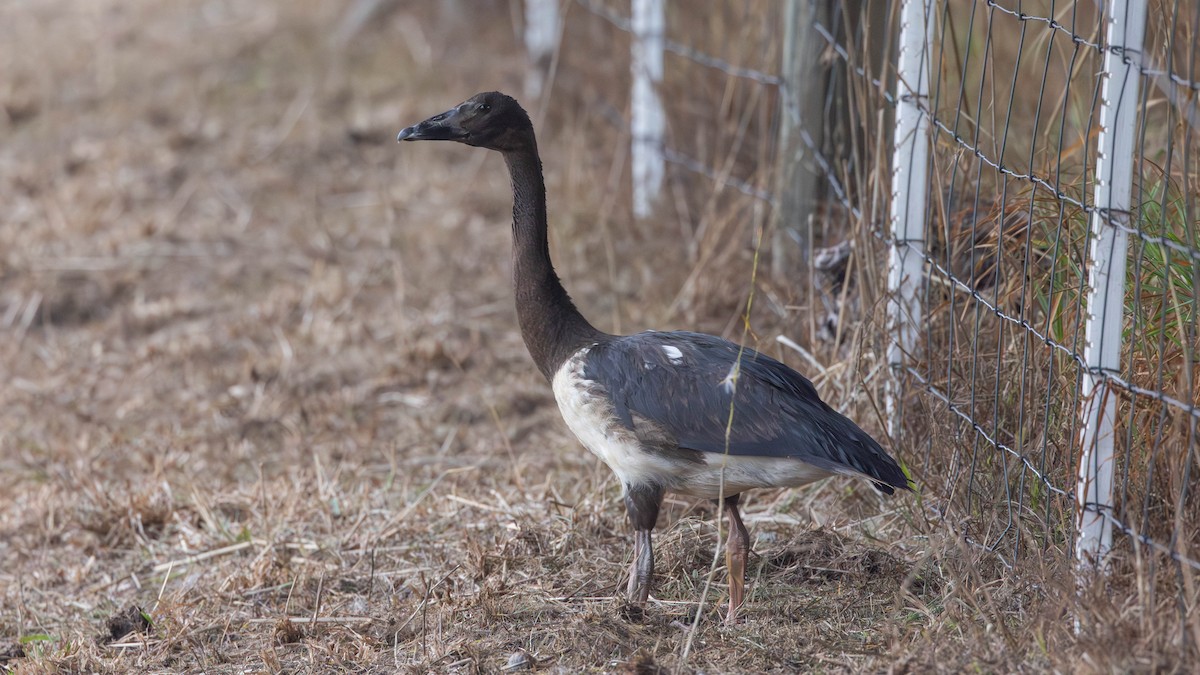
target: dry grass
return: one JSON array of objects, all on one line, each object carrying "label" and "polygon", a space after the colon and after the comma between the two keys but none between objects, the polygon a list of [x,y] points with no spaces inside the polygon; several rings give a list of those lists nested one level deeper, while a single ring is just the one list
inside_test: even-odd
[{"label": "dry grass", "polygon": [[[0,127],[7,138],[0,156],[0,368],[0,667],[23,672],[498,672],[523,663],[548,672],[1041,671],[1183,669],[1186,656],[1141,604],[1097,593],[1078,641],[1071,630],[1069,584],[1056,569],[1031,564],[1017,576],[930,517],[942,506],[932,494],[882,502],[863,486],[842,482],[750,497],[745,510],[754,536],[753,585],[743,624],[720,625],[721,586],[709,591],[690,655],[682,652],[713,555],[715,514],[709,504],[669,500],[658,531],[659,583],[645,614],[618,599],[631,550],[623,510],[608,471],[570,439],[516,332],[508,286],[508,182],[496,157],[448,146],[394,147],[395,130],[485,88],[518,90],[522,68],[506,2],[473,4],[470,18],[422,5],[400,11],[338,53],[327,46],[338,8],[325,2],[54,2],[0,8]],[[624,105],[584,64],[566,64],[542,136],[550,184],[554,251],[573,295],[605,329],[686,326],[722,333],[735,325],[748,290],[753,224],[765,219],[733,198],[706,198],[685,179],[675,179],[674,221],[661,232],[639,228],[624,213],[621,137],[599,100]],[[855,334],[844,351],[823,350],[822,391],[875,430],[870,343]],[[729,84],[722,113],[752,132],[710,138],[706,158],[747,164],[769,144],[753,133],[765,104]],[[768,337],[810,325],[789,280],[760,277],[761,307],[750,339],[789,360]],[[612,42],[606,27],[592,27],[572,39]]]}]

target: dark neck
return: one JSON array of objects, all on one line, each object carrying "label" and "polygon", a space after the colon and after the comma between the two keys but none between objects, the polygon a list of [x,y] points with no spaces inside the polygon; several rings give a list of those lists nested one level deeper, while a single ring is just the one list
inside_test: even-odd
[{"label": "dark neck", "polygon": [[542,374],[550,381],[564,361],[577,351],[603,337],[577,310],[562,285],[552,265],[549,253],[545,189],[540,159],[534,144],[529,150],[505,152],[504,157],[510,172],[514,196],[513,213],[513,272],[518,320],[525,344]]}]

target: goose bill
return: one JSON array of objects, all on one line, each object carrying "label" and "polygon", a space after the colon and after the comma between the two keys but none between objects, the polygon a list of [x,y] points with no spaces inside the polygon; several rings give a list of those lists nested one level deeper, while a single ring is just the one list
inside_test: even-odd
[{"label": "goose bill", "polygon": [[454,109],[430,118],[415,125],[402,129],[397,136],[397,141],[441,140],[460,141],[466,139],[470,133],[456,124],[454,116],[458,109]]}]

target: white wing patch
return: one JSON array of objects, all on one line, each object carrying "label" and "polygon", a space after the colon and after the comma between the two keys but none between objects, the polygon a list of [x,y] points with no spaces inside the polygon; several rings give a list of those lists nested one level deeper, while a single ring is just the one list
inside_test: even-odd
[{"label": "white wing patch", "polygon": [[672,364],[678,365],[683,362],[683,355],[680,349],[672,345],[662,345],[662,349]]},{"label": "white wing patch", "polygon": [[735,390],[737,378],[739,377],[740,371],[740,363],[735,361],[731,366],[729,371],[725,378],[721,381],[720,385],[725,389],[726,393],[733,394]]}]

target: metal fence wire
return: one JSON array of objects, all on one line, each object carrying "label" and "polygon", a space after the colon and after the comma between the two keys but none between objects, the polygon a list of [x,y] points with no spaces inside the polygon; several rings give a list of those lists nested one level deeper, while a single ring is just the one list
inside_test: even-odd
[{"label": "metal fence wire", "polygon": [[[716,77],[761,89],[774,106],[771,130],[793,124],[804,165],[819,176],[818,232],[800,237],[831,245],[858,232],[858,262],[883,270],[890,250],[918,259],[903,281],[914,293],[911,338],[897,363],[896,444],[939,520],[1012,567],[1035,557],[1067,564],[1097,557],[1181,609],[1196,605],[1191,570],[1200,569],[1200,501],[1197,497],[1200,343],[1196,298],[1200,296],[1200,55],[1200,4],[1190,0],[1040,1],[930,0],[906,4],[923,25],[906,27],[899,4],[876,14],[835,3],[739,3],[738,29],[723,28],[719,36],[757,35],[752,49],[713,43],[712,21],[684,20],[680,15],[707,11],[692,4],[647,0],[665,7],[666,77],[686,80]],[[779,66],[787,61],[784,16],[799,18],[793,30],[821,43],[820,56],[842,80],[816,110],[835,111],[838,96],[850,101],[853,130],[831,143],[828,116],[803,118],[803,97]],[[661,161],[781,209],[788,191],[755,162],[710,162],[717,156],[668,135],[650,140]],[[888,177],[911,158],[891,132],[903,127],[905,104],[917,114],[929,157],[908,185],[925,200],[919,223],[904,236],[887,214]],[[603,22],[623,32],[632,31],[629,2],[576,0],[563,15],[568,22]],[[664,98],[668,127],[728,123],[705,115],[694,100]],[[921,30],[921,85],[894,67],[907,30]],[[1077,550],[1081,522],[1114,539]],[[897,345],[885,321],[870,327]],[[886,60],[872,64],[871,48],[881,43]]]},{"label": "metal fence wire", "polygon": [[[1197,519],[1195,499],[1189,497],[1197,442],[1196,336],[1197,226],[1196,45],[1200,6],[1181,2],[1057,3],[943,3],[932,8],[936,39],[928,114],[933,136],[929,176],[924,331],[908,374],[929,395],[915,402],[935,420],[928,432],[922,465],[960,491],[968,520],[987,512],[1004,512],[1003,528],[977,533],[986,546],[1019,559],[1023,546],[1059,550],[1077,537],[1078,510],[1092,506],[1105,525],[1127,536],[1115,544],[1163,553],[1175,564],[1196,567]],[[1114,493],[1111,501],[1077,503],[1087,472],[1100,421],[1088,414],[1088,378],[1104,385],[1092,389],[1093,405],[1110,405]],[[1110,271],[1109,334],[1088,333],[1086,323],[1105,311],[1098,300],[1096,274]],[[1136,49],[1111,41],[1140,15],[1147,19],[1144,44]],[[1132,133],[1127,147],[1102,142],[1124,122]],[[929,450],[949,437],[961,451],[946,457]],[[1113,205],[1105,188],[1129,191],[1129,204]],[[1097,364],[1088,349],[1112,351],[1112,362]],[[1132,77],[1122,78],[1112,62],[1131,68]]]}]

